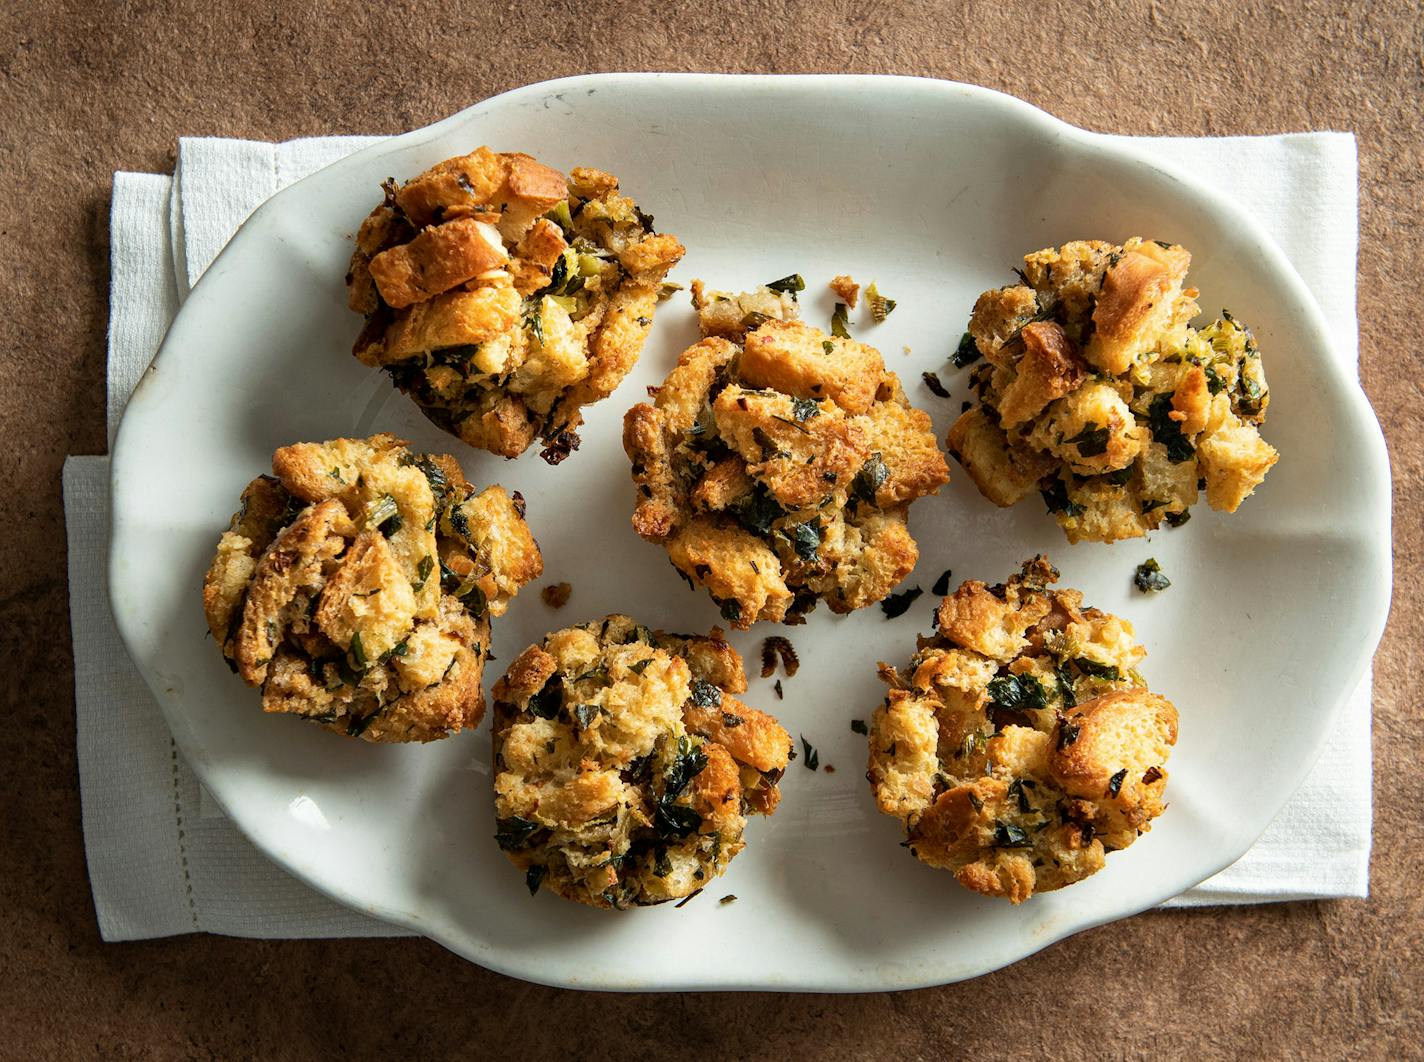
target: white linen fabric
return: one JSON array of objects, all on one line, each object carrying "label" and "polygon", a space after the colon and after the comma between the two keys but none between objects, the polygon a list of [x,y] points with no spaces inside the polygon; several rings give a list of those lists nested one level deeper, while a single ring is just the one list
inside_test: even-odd
[{"label": "white linen fabric", "polygon": [[[79,761],[86,852],[99,928],[106,941],[142,939],[199,931],[260,938],[406,935],[404,931],[341,907],[295,880],[259,853],[204,795],[117,635],[107,602],[108,458],[70,457],[64,469]],[[373,138],[331,137],[275,144],[221,139],[183,139],[175,176],[116,173],[111,216],[112,268],[108,371],[109,443],[127,399],[189,290],[249,213],[277,190],[365,145]],[[1356,144],[1351,134],[1312,133],[1271,137],[1210,139],[1114,138],[1130,149],[1180,169],[1236,199],[1267,227],[1312,290],[1335,334],[1334,352],[1358,371],[1355,276],[1358,235]],[[1324,753],[1305,783],[1254,847],[1239,862],[1168,904],[1180,906],[1366,896],[1371,832],[1370,684],[1367,677],[1340,714]]]}]

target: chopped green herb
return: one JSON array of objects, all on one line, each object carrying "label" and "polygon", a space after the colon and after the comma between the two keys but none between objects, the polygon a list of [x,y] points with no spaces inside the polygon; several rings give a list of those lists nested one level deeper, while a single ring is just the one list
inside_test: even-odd
[{"label": "chopped green herb", "polygon": [[329,470],[328,475],[332,478],[341,483],[346,483],[339,467],[334,466]]},{"label": "chopped green herb", "polygon": [[678,739],[676,756],[664,776],[664,800],[680,795],[688,783],[706,767],[708,760],[700,745],[694,746],[688,737],[684,736]]},{"label": "chopped green herb", "polygon": [[1164,393],[1155,396],[1149,406],[1148,414],[1149,428],[1154,439],[1166,447],[1168,459],[1173,463],[1180,463],[1192,458],[1195,454],[1195,448],[1191,442],[1183,433],[1179,423],[1170,417],[1172,410],[1172,394]]},{"label": "chopped green herb", "polygon": [[636,662],[630,665],[628,670],[637,675],[641,675],[652,661],[652,658],[647,658]]},{"label": "chopped green herb", "polygon": [[1082,674],[1111,681],[1119,681],[1122,677],[1120,669],[1114,665],[1102,663],[1085,657],[1074,658],[1073,663]]},{"label": "chopped green herb", "polygon": [[738,897],[734,894],[729,894],[719,899],[719,905],[726,905],[735,902]]},{"label": "chopped green herb", "polygon": [[1127,484],[1131,477],[1133,469],[1132,464],[1128,466],[1105,473],[1100,477],[1104,480],[1115,485],[1121,486]]},{"label": "chopped green herb", "polygon": [[786,516],[787,512],[761,484],[757,484],[754,490],[738,504],[735,513],[739,521],[749,532],[764,537],[770,533],[774,522]]},{"label": "chopped green herb", "polygon": [[360,632],[358,631],[353,634],[348,652],[354,665],[358,669],[364,670],[367,665],[367,659],[362,642]]},{"label": "chopped green herb", "polygon": [[793,526],[789,531],[796,554],[803,561],[810,563],[816,562],[818,558],[818,550],[821,543],[821,534],[817,524],[809,522]]},{"label": "chopped green herb", "polygon": [[822,342],[823,353],[827,355],[834,354],[835,346],[831,340],[826,340]]},{"label": "chopped green herb", "polygon": [[875,452],[864,462],[851,483],[850,494],[853,499],[871,506],[875,505],[878,491],[888,479],[889,471],[882,458],[881,453]]},{"label": "chopped green herb", "polygon": [[487,598],[484,592],[472,578],[468,589],[457,595],[462,604],[473,616],[478,617],[484,614],[488,606]]},{"label": "chopped green herb", "polygon": [[741,609],[740,602],[735,599],[728,599],[720,603],[720,614],[730,622],[738,622],[741,618]]},{"label": "chopped green herb", "polygon": [[1161,572],[1160,566],[1154,557],[1149,559],[1136,567],[1133,581],[1137,589],[1143,593],[1158,592],[1170,587],[1171,583],[1170,579]]},{"label": "chopped green herb", "polygon": [[424,555],[418,564],[417,569],[418,581],[412,584],[412,588],[417,592],[421,590],[432,573],[434,569],[434,558],[429,555]]},{"label": "chopped green herb", "polygon": [[936,580],[932,586],[931,592],[934,596],[943,597],[949,594],[950,581],[952,577],[952,570],[946,569]]},{"label": "chopped green herb", "polygon": [[805,282],[803,277],[798,273],[767,283],[765,287],[780,293],[792,295],[793,299],[797,298],[797,293],[805,290]]},{"label": "chopped green herb", "polygon": [[1207,381],[1209,393],[1213,396],[1220,393],[1225,390],[1226,384],[1212,366],[1208,366],[1203,370]]},{"label": "chopped green herb", "polygon": [[530,696],[526,709],[539,718],[554,719],[563,705],[564,687],[562,676],[556,671],[538,692]]},{"label": "chopped green herb", "polygon": [[531,896],[535,895],[538,891],[543,881],[547,874],[547,868],[545,865],[538,864],[530,866],[526,874],[526,885]]},{"label": "chopped green herb", "polygon": [[986,687],[991,699],[991,706],[1012,710],[1019,710],[1045,707],[1048,702],[1047,691],[1039,680],[1031,675],[1007,675],[990,680]]},{"label": "chopped green herb", "polygon": [[461,506],[450,506],[447,514],[449,522],[454,532],[463,539],[469,540],[471,535],[468,516]]},{"label": "chopped green herb", "polygon": [[578,729],[587,730],[590,724],[600,711],[598,705],[586,704],[581,704],[574,707],[573,713]]},{"label": "chopped green herb", "polygon": [[1010,823],[997,822],[995,826],[994,837],[994,846],[1004,848],[1021,848],[1032,847],[1032,842],[1025,829]]},{"label": "chopped green herb", "polygon": [[749,311],[743,317],[740,322],[741,327],[748,331],[753,331],[757,329],[769,319],[768,315],[755,311]]},{"label": "chopped green herb", "polygon": [[936,373],[927,371],[922,374],[922,379],[929,390],[938,397],[946,399],[951,396]]},{"label": "chopped green herb", "polygon": [[922,588],[916,586],[905,591],[888,595],[880,602],[880,606],[887,619],[894,619],[904,614],[913,603],[923,592]]},{"label": "chopped green herb", "polygon": [[1179,512],[1170,512],[1166,514],[1165,519],[1166,523],[1172,528],[1176,528],[1181,526],[1190,520],[1191,516],[1189,510],[1183,510]]},{"label": "chopped green herb", "polygon": [[852,719],[850,726],[852,732],[862,735],[868,735],[868,726],[864,719]]},{"label": "chopped green herb", "polygon": [[721,715],[723,726],[729,729],[732,729],[743,725],[745,721],[742,717],[726,712],[722,712]]},{"label": "chopped green herb", "polygon": [[378,660],[379,663],[383,664],[396,657],[405,657],[408,653],[408,639],[402,639],[381,655]]},{"label": "chopped green herb", "polygon": [[837,302],[831,318],[830,327],[832,335],[844,339],[851,339],[848,327],[848,307],[843,303]]},{"label": "chopped green herb", "polygon": [[1089,421],[1079,433],[1073,437],[1065,440],[1066,443],[1076,445],[1081,456],[1086,458],[1100,455],[1106,452],[1111,433],[1108,427],[1099,427],[1095,422]]},{"label": "chopped green herb", "polygon": [[1073,744],[1078,739],[1081,729],[1081,724],[1064,719],[1060,721],[1056,745],[1060,751]]},{"label": "chopped green herb", "polygon": [[681,794],[689,782],[707,766],[707,757],[700,747],[693,747],[687,738],[679,738],[677,755],[664,775],[663,792],[656,804],[654,815],[654,825],[660,835],[685,837],[701,825],[701,816],[692,808],[674,803],[677,797]]},{"label": "chopped green herb", "polygon": [[532,834],[541,828],[537,822],[517,816],[512,816],[507,818],[497,819],[495,838],[499,847],[505,851],[517,850],[526,846]]},{"label": "chopped green herb", "polygon": [[1109,780],[1107,791],[1108,795],[1114,798],[1118,796],[1123,782],[1128,771],[1124,768],[1115,773]]},{"label": "chopped green herb", "polygon": [[979,359],[981,355],[976,343],[971,334],[966,331],[961,338],[957,348],[951,359],[954,368],[963,368]]},{"label": "chopped green herb", "polygon": [[1049,487],[1041,488],[1040,492],[1050,514],[1061,513],[1069,517],[1079,516],[1084,510],[1083,506],[1070,500],[1067,493],[1067,486],[1060,478],[1052,477]]},{"label": "chopped green herb", "polygon": [[389,494],[384,494],[372,504],[365,515],[364,524],[365,529],[380,528],[388,521],[394,519],[399,520],[399,510],[395,499]]},{"label": "chopped green herb", "polygon": [[821,411],[819,403],[815,399],[807,398],[793,398],[792,403],[793,415],[796,420],[803,422],[820,415]]},{"label": "chopped green herb", "polygon": [[814,771],[818,769],[819,765],[819,758],[818,751],[801,734],[800,738],[803,749],[803,766],[810,770]]},{"label": "chopped green herb", "polygon": [[774,682],[773,688],[776,694],[778,700],[784,699],[784,694],[781,680],[779,679]]},{"label": "chopped green herb", "polygon": [[690,696],[693,703],[700,707],[718,707],[722,704],[723,698],[722,690],[715,684],[705,679],[695,677],[690,684]]}]

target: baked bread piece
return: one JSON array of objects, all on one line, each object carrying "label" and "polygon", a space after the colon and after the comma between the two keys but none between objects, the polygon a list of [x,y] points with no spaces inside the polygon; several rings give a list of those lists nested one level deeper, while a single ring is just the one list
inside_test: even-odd
[{"label": "baked bread piece", "polygon": [[452,456],[410,453],[403,441],[385,433],[368,438],[294,444],[275,451],[272,474],[251,481],[205,578],[203,596],[207,625],[230,666],[249,685],[261,688],[263,711],[296,714],[333,731],[375,742],[430,741],[478,724],[484,710],[481,677],[490,642],[490,617],[502,615],[519,588],[542,573],[542,557],[524,518],[524,499],[495,485],[477,493]]},{"label": "baked bread piece", "polygon": [[554,632],[521,653],[494,687],[493,737],[497,842],[525,876],[532,893],[542,884],[566,898],[603,909],[645,906],[692,895],[718,877],[742,847],[747,814],[771,814],[780,799],[777,784],[787,765],[792,743],[786,731],[770,716],[735,699],[747,687],[741,658],[715,627],[707,638],[652,631],[621,614]]},{"label": "baked bread piece", "polygon": [[506,457],[519,456],[539,437],[546,445],[541,455],[555,465],[577,447],[582,407],[609,395],[635,363],[649,331],[665,275],[685,253],[677,238],[653,232],[652,219],[620,192],[616,177],[595,169],[575,168],[569,178],[521,153],[496,153],[482,147],[468,155],[447,160],[402,185],[388,181],[384,200],[362,224],[347,276],[350,307],[367,318],[353,351],[364,364],[384,369],[434,423],[469,444]]},{"label": "baked bread piece", "polygon": [[709,293],[695,281],[693,291],[704,339],[683,353],[651,403],[637,405],[624,416],[624,444],[639,493],[632,524],[641,537],[664,546],[677,569],[694,585],[707,587],[728,621],[743,631],[759,619],[798,623],[819,599],[841,614],[879,602],[913,569],[919,553],[906,525],[909,504],[945,484],[949,476],[927,414],[911,406],[895,374],[887,371],[878,350],[850,339],[833,337],[799,321],[793,295],[765,288],[739,295]]},{"label": "baked bread piece", "polygon": [[1078,241],[1026,255],[1019,285],[987,291],[977,301],[958,361],[984,357],[970,378],[979,400],[952,426],[946,443],[987,499],[1007,507],[1038,491],[1070,540],[1109,542],[1141,536],[1163,524],[1180,525],[1203,489],[1211,508],[1233,513],[1275,464],[1279,454],[1258,434],[1270,397],[1255,339],[1247,328],[1223,309],[1222,317],[1199,331],[1188,323],[1198,315],[1197,291],[1184,285],[1191,254],[1179,246],[1134,237],[1121,246],[1099,241]]},{"label": "baked bread piece", "polygon": [[1078,882],[1102,867],[1106,853],[1128,847],[1164,809],[1165,765],[1177,735],[1177,711],[1168,700],[1149,691],[1135,667],[1145,655],[1126,620],[1083,606],[1079,591],[1047,589],[1060,573],[1039,555],[1002,586],[967,581],[938,606],[935,635],[921,638],[905,674],[882,662],[879,673],[890,689],[869,725],[869,780],[880,810],[905,822],[911,854],[929,865],[952,871],[962,886],[1018,904],[1033,894]]}]

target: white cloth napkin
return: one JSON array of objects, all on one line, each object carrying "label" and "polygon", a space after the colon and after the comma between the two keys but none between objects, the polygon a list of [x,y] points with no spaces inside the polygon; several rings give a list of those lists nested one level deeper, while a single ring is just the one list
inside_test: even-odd
[{"label": "white cloth napkin", "polygon": [[[109,612],[106,572],[109,518],[107,457],[70,457],[64,468],[72,623],[76,662],[77,735],[86,853],[100,931],[106,940],[132,940],[197,931],[263,938],[403,935],[402,931],[341,907],[296,881],[256,851],[204,795],[119,639]],[[183,139],[175,176],[116,173],[111,217],[112,279],[108,371],[109,442],[125,404],[186,294],[246,216],[277,190],[368,143],[370,138],[340,137],[271,143],[209,139]],[[1335,352],[1356,367],[1355,264],[1357,247],[1356,146],[1351,134],[1316,133],[1262,138],[1196,139],[1120,139],[1122,143],[1197,176],[1242,202],[1273,234],[1314,292],[1335,332]],[[1255,846],[1239,862],[1170,904],[1197,905],[1366,896],[1371,818],[1370,688],[1368,678],[1342,711],[1324,754],[1304,785]]]}]

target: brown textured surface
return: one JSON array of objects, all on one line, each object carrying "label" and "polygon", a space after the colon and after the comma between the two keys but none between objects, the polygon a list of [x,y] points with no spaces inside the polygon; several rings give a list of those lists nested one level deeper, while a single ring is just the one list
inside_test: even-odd
[{"label": "brown textured surface", "polygon": [[[0,575],[0,660],[5,672],[0,768],[0,1056],[142,1058],[498,1054],[532,1059],[571,1049],[588,1058],[652,1057],[679,1047],[714,1056],[916,1057],[951,1055],[1376,1057],[1419,1051],[1424,1002],[1424,907],[1414,883],[1424,850],[1418,699],[1410,677],[1424,628],[1415,594],[1424,573],[1419,505],[1424,466],[1423,334],[1420,115],[1424,100],[1421,24],[1414,4],[1395,0],[1339,10],[1328,2],[1176,3],[792,3],[661,4],[646,8],[609,2],[450,5],[397,1],[345,13],[314,6],[208,0],[177,16],[146,0],[109,5],[37,0],[0,9],[0,282],[7,308],[0,322],[0,421],[7,435]],[[423,941],[253,942],[201,937],[107,947],[98,941],[85,875],[77,798],[59,472],[64,454],[103,452],[108,193],[113,169],[165,170],[182,133],[278,138],[346,131],[397,132],[432,121],[487,95],[536,79],[609,69],[910,73],[972,81],[1013,93],[1079,125],[1116,132],[1193,135],[1350,128],[1360,138],[1362,375],[1390,442],[1395,477],[1396,607],[1376,665],[1376,833],[1371,900],[1151,914],[1082,934],[1002,972],[961,986],[884,996],[591,996],[541,988],[491,975]]]}]

